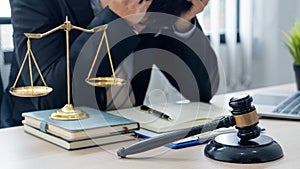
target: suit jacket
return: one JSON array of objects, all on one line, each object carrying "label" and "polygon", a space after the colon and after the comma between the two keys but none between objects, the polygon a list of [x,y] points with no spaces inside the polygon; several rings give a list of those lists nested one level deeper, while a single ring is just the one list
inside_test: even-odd
[{"label": "suit jacket", "polygon": [[[196,80],[197,85],[199,89],[196,95],[198,95],[191,100],[208,102],[215,92],[211,84],[218,84],[217,68],[216,59],[212,59],[215,64],[213,73],[215,77],[211,78],[204,64],[194,51],[181,41],[165,35],[156,36],[152,33],[136,35],[128,25],[122,19],[117,22],[111,22],[120,18],[108,8],[104,9],[94,17],[89,0],[53,0],[49,1],[33,0],[10,0],[12,12],[12,21],[14,32],[13,39],[14,37],[15,55],[13,61],[9,86],[11,86],[15,79],[26,52],[26,38],[23,33],[44,33],[62,24],[67,16],[73,25],[85,28],[92,28],[101,25],[110,23],[107,31],[109,39],[112,44],[111,52],[113,57],[114,67],[116,67],[133,52],[137,60],[147,58],[144,54],[137,54],[141,51],[152,48],[166,50],[179,56],[191,56],[179,58],[188,65]],[[6,127],[20,125],[22,120],[21,114],[22,112],[63,107],[67,102],[66,85],[66,62],[65,35],[64,31],[58,31],[44,38],[36,40],[32,39],[31,42],[32,49],[46,82],[48,86],[53,87],[53,92],[46,96],[37,98],[21,98],[10,95],[7,88],[5,93],[1,110],[1,127]],[[85,45],[93,36],[89,33],[84,33],[77,31],[70,31],[70,44],[71,48],[70,52],[71,70],[75,74],[82,74],[82,69],[78,69],[78,63],[83,64],[86,60],[83,55],[82,49],[88,48],[96,44]],[[150,69],[140,70],[137,67],[137,72],[132,80],[132,84],[135,95],[137,101],[137,105],[142,104],[148,84],[150,75]],[[88,105],[93,101],[85,93],[77,83],[72,83],[72,95],[77,98],[76,105]],[[106,103],[106,95],[105,88],[97,88],[92,90],[96,99],[97,104],[100,109],[105,109]],[[111,72],[108,59],[104,57],[100,64],[97,74],[99,76],[111,76]],[[30,84],[28,65],[26,63],[17,86],[22,86]],[[165,74],[174,86],[181,90],[178,84],[178,79],[183,79],[169,74],[166,69]],[[34,85],[43,85],[37,71],[33,71],[33,75]],[[157,62],[157,58],[146,62],[150,65]],[[210,46],[205,41],[203,48],[207,47],[211,50]],[[77,77],[75,75],[72,79],[76,81]],[[178,73],[174,73],[180,76],[185,76]],[[188,91],[192,93],[196,91]]]}]

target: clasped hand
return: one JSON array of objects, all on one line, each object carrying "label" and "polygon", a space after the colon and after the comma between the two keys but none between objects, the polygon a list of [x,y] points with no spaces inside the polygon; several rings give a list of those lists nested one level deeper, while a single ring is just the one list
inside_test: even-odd
[{"label": "clasped hand", "polygon": [[192,3],[193,4],[190,9],[186,12],[181,14],[180,16],[181,18],[189,21],[193,19],[198,13],[202,12],[207,5],[209,1],[210,0],[186,0]]},{"label": "clasped hand", "polygon": [[[144,17],[147,10],[151,4],[153,0],[99,0],[102,1],[109,1],[107,4],[109,5],[110,9],[122,18],[123,18],[127,21],[130,26],[133,26],[139,23]],[[186,0],[192,2],[192,6],[190,10],[181,14],[180,17],[181,18],[188,21],[192,20],[198,13],[202,12],[208,3],[209,0]],[[184,27],[182,27],[182,21],[178,21],[180,22],[176,23],[176,27],[182,28],[183,32]]]},{"label": "clasped hand", "polygon": [[122,18],[126,18],[124,19],[132,26],[140,22],[143,18],[144,17],[147,10],[151,4],[152,0],[142,0],[144,1],[138,0],[111,0],[109,4],[110,9]]}]

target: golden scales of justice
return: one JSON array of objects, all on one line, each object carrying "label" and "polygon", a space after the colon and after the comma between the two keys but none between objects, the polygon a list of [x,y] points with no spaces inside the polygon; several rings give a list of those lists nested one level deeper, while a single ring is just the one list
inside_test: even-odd
[{"label": "golden scales of justice", "polygon": [[[122,86],[127,82],[124,79],[118,78],[115,75],[114,67],[113,67],[108,40],[106,32],[108,25],[103,25],[96,27],[92,29],[86,29],[72,25],[66,16],[66,21],[61,25],[47,32],[43,33],[24,33],[27,38],[27,51],[15,81],[13,85],[10,89],[10,93],[15,96],[22,97],[37,97],[44,96],[50,93],[53,89],[47,86],[36,60],[34,55],[31,49],[30,39],[39,39],[51,34],[59,30],[63,29],[66,33],[66,44],[67,78],[67,91],[68,103],[62,108],[56,111],[51,114],[50,118],[56,120],[76,120],[86,118],[88,117],[87,113],[81,110],[76,108],[71,104],[70,87],[70,68],[69,37],[69,31],[75,29],[83,32],[94,33],[104,31],[102,36],[95,56],[87,77],[85,80],[88,84],[97,87]],[[112,72],[113,77],[90,77],[100,52],[101,47],[103,43],[103,40],[105,40],[108,55]],[[16,85],[23,69],[24,65],[27,60],[29,65],[29,72],[31,85],[29,86],[16,87]],[[32,60],[34,64],[42,81],[44,86],[33,86],[32,65]]]}]

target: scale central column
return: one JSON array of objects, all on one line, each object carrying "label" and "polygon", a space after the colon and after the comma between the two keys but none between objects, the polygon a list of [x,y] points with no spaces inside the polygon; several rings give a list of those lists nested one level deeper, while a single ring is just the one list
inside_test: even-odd
[{"label": "scale central column", "polygon": [[64,29],[66,33],[66,52],[67,74],[67,95],[68,103],[62,108],[58,110],[57,110],[51,114],[50,118],[54,120],[76,120],[83,119],[88,117],[87,113],[81,110],[74,107],[71,103],[71,98],[70,75],[70,60],[69,41],[69,32],[72,28],[71,22],[69,21],[67,16],[64,25]]}]

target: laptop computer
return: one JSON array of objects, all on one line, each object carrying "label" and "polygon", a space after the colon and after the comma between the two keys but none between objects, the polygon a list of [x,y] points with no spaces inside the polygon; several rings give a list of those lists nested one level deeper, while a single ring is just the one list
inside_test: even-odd
[{"label": "laptop computer", "polygon": [[293,92],[275,91],[271,91],[267,92],[266,90],[266,92],[254,94],[253,97],[253,103],[257,110],[258,115],[262,117],[268,117],[285,119],[289,119],[300,120],[300,92]]}]

